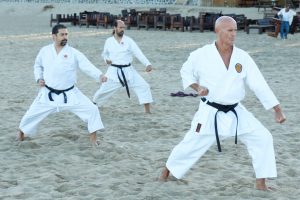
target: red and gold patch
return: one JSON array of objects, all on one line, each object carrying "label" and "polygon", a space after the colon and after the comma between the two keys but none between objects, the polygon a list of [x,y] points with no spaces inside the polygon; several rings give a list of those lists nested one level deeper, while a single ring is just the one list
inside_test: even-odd
[{"label": "red and gold patch", "polygon": [[238,62],[235,66],[236,71],[239,73],[241,73],[242,69],[242,65],[239,63]]}]

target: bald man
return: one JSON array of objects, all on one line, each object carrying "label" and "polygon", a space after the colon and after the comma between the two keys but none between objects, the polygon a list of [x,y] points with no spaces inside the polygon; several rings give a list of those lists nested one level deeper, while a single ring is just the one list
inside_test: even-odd
[{"label": "bald man", "polygon": [[104,80],[101,86],[94,95],[93,100],[96,104],[100,107],[115,93],[121,88],[125,86],[128,97],[130,98],[130,88],[134,91],[138,98],[140,104],[143,104],[145,109],[145,113],[150,113],[150,105],[153,101],[152,96],[149,85],[138,73],[134,68],[132,64],[133,56],[134,56],[146,67],[144,71],[149,72],[152,70],[152,65],[142,52],[134,40],[124,34],[125,26],[124,22],[121,20],[116,20],[114,23],[113,35],[106,40],[102,54],[103,59],[109,66],[109,67],[106,73],[107,80]]},{"label": "bald man", "polygon": [[235,137],[235,144],[238,139],[247,146],[247,150],[252,158],[253,167],[256,175],[256,188],[260,190],[269,190],[265,182],[266,178],[276,177],[277,175],[272,135],[240,102],[245,98],[245,85],[248,85],[258,98],[263,105],[265,109],[274,109],[276,122],[281,123],[286,119],[282,111],[277,99],[269,87],[254,61],[246,52],[233,45],[236,38],[237,28],[236,21],[230,17],[224,16],[217,19],[215,26],[215,30],[217,38],[212,44],[207,45],[192,52],[187,61],[182,65],[181,73],[184,89],[190,87],[196,91],[201,97],[199,108],[194,117],[190,129],[186,134],[184,138],[172,151],[160,176],[160,180],[166,181],[171,173],[176,179],[181,179],[186,173],[204,154],[214,143],[217,143],[217,148],[220,153],[222,151],[221,140],[231,137]]}]

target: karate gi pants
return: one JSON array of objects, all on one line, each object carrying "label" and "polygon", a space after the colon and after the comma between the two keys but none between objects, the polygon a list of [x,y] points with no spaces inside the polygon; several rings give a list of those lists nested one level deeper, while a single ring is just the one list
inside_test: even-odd
[{"label": "karate gi pants", "polygon": [[[134,70],[133,75],[132,73],[131,79],[127,79],[128,88],[133,90],[137,96],[140,104],[152,103],[154,101],[153,100],[149,84]],[[99,89],[96,92],[93,98],[93,102],[97,103],[97,105],[101,107],[107,100],[121,88],[125,90],[126,92],[126,88],[122,86],[119,80],[113,80],[108,78],[107,82],[103,82]]]},{"label": "karate gi pants", "polygon": [[26,136],[31,136],[37,133],[38,124],[50,114],[57,112],[66,111],[70,111],[76,115],[85,122],[87,123],[89,133],[92,133],[96,131],[104,128],[101,119],[99,111],[97,106],[92,103],[77,87],[64,93],[67,95],[67,103],[64,103],[64,95],[61,93],[59,96],[52,92],[52,97],[54,101],[50,101],[48,96],[49,90],[43,86],[40,90],[38,95],[28,110],[23,117],[20,123],[19,128]]},{"label": "karate gi pants", "polygon": [[[172,151],[167,161],[166,166],[169,170],[177,179],[181,179],[186,173],[201,157],[213,144],[216,144],[216,140],[214,128],[214,116],[217,110],[203,103],[202,104],[204,109],[199,110],[195,115],[190,129],[187,133],[184,138]],[[273,138],[270,132],[249,112],[245,108],[239,104],[235,109],[238,115],[238,140],[246,145],[248,152],[252,159],[252,164],[257,178],[264,178],[277,177],[276,164],[273,143]],[[231,112],[226,113],[222,112],[218,112],[217,118],[218,120],[218,128],[220,140],[230,137],[234,140],[236,126],[236,116]],[[199,132],[196,131],[199,119],[206,114],[208,116],[207,121],[204,120]],[[217,144],[215,147],[217,152]]]}]

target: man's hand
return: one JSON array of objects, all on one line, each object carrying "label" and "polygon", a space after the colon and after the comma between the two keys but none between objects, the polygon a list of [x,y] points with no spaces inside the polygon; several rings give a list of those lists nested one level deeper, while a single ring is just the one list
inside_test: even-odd
[{"label": "man's hand", "polygon": [[106,82],[107,81],[107,77],[103,75],[100,75],[100,82]]},{"label": "man's hand", "polygon": [[44,87],[45,86],[45,82],[44,79],[38,79],[37,83],[40,87]]},{"label": "man's hand", "polygon": [[209,91],[206,87],[200,86],[198,88],[198,95],[201,96],[207,96],[209,92]]},{"label": "man's hand", "polygon": [[146,68],[146,72],[148,72],[152,71],[152,65],[148,65]]},{"label": "man's hand", "polygon": [[112,64],[112,61],[110,60],[106,60],[106,62],[108,65]]},{"label": "man's hand", "polygon": [[198,94],[200,96],[207,96],[209,92],[208,88],[198,85],[200,84],[194,83],[190,85],[191,88],[195,90]]},{"label": "man's hand", "polygon": [[279,104],[273,107],[273,108],[275,112],[275,119],[277,123],[283,123],[286,119],[285,115],[283,113]]}]

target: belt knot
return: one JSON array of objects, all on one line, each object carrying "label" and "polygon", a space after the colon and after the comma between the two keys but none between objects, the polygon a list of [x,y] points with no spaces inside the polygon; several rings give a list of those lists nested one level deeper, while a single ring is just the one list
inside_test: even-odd
[{"label": "belt knot", "polygon": [[74,88],[74,85],[69,88],[68,88],[64,90],[58,90],[50,87],[46,85],[44,86],[49,90],[48,97],[50,101],[54,101],[52,97],[52,93],[54,93],[58,95],[60,95],[62,92],[64,96],[64,103],[67,103],[67,97],[65,93],[66,92]]},{"label": "belt knot", "polygon": [[125,86],[127,93],[127,94],[130,99],[130,94],[128,85],[125,74],[124,75],[123,68],[131,66],[131,63],[125,65],[111,64],[111,66],[116,67],[119,69],[120,69],[123,80],[120,78],[119,71],[117,72],[118,78],[120,82],[123,87]]},{"label": "belt knot", "polygon": [[206,98],[202,97],[201,100],[208,105],[217,109],[217,111],[215,115],[214,122],[215,132],[216,140],[218,148],[218,151],[221,152],[221,147],[219,137],[217,123],[217,115],[219,111],[225,112],[226,113],[230,111],[233,112],[236,117],[237,121],[235,137],[235,144],[237,144],[237,134],[238,120],[238,116],[235,110],[235,107],[239,104],[237,103],[230,105],[224,105],[213,102],[208,101]]}]

